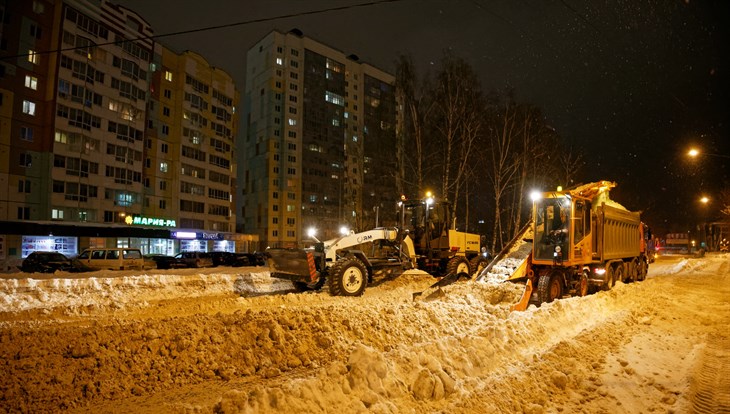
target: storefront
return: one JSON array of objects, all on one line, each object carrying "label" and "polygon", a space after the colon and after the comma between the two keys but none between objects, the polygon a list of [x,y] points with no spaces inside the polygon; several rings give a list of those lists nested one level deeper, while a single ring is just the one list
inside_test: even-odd
[{"label": "storefront", "polygon": [[126,225],[121,224],[106,225],[83,223],[55,222],[0,221],[0,259],[5,269],[12,268],[34,251],[57,251],[69,257],[77,256],[84,248],[123,247],[139,248],[143,254],[162,254],[171,256],[183,251],[202,251],[253,252],[258,244],[258,236],[208,231],[196,229],[177,229],[175,220],[161,218],[138,216],[128,216],[125,221]]}]

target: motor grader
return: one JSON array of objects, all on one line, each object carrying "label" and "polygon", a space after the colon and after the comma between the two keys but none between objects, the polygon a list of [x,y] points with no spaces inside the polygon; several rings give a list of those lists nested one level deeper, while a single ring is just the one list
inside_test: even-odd
[{"label": "motor grader", "polygon": [[400,227],[381,227],[358,233],[351,232],[330,240],[320,241],[315,238],[312,246],[302,249],[266,249],[271,277],[291,280],[297,290],[316,290],[328,285],[331,295],[358,296],[363,294],[368,284],[373,282],[375,277],[399,274],[408,269],[418,268],[436,276],[467,277],[482,270],[487,264],[486,254],[480,247],[480,235],[460,232],[448,226],[450,215],[448,202],[436,203],[430,196],[423,200],[410,201],[403,199],[399,203]]},{"label": "motor grader", "polygon": [[[618,280],[624,282],[641,281],[646,277],[650,260],[647,254],[647,240],[650,236],[638,213],[629,211],[609,198],[609,190],[617,185],[613,182],[601,181],[579,186],[573,189],[546,192],[533,196],[533,215],[530,228],[525,228],[512,244],[528,233],[530,238],[523,241],[533,244],[531,250],[507,276],[506,280],[525,283],[525,290],[520,301],[511,309],[524,311],[530,303],[538,304],[552,301],[567,295],[585,296],[592,290],[610,290]],[[476,280],[482,280],[495,264],[491,262]]]}]

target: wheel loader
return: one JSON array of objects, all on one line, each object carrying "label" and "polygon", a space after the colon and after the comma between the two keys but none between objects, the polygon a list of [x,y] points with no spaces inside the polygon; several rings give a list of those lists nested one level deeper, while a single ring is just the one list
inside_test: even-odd
[{"label": "wheel loader", "polygon": [[[511,309],[524,311],[530,303],[540,304],[571,295],[586,296],[591,290],[610,290],[617,281],[628,282],[645,280],[650,262],[647,252],[647,240],[651,237],[646,226],[640,220],[639,213],[631,212],[609,198],[609,190],[617,185],[613,182],[601,181],[579,186],[571,190],[546,192],[533,196],[532,221],[478,277],[477,281],[487,279],[499,281],[500,277],[495,275],[494,268],[509,269],[503,277],[504,281],[525,282],[525,290],[520,301]],[[509,266],[498,266],[496,261],[511,261]],[[528,249],[515,247],[520,242]],[[511,258],[507,251],[513,251]]]},{"label": "wheel loader", "polygon": [[266,253],[271,276],[291,280],[297,290],[316,290],[328,285],[331,295],[358,296],[363,294],[367,286],[377,276],[399,274],[408,269],[418,268],[436,276],[443,276],[451,278],[468,277],[481,271],[488,263],[485,252],[480,248],[480,235],[465,233],[448,227],[450,204],[446,202],[436,203],[429,197],[423,200],[410,201],[403,199],[399,202],[400,227],[381,227],[358,233],[352,232],[327,241],[316,240],[312,247],[301,249],[267,249]]}]

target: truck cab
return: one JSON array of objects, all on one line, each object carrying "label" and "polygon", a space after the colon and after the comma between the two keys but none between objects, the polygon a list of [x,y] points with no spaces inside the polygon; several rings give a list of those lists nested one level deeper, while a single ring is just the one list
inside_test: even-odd
[{"label": "truck cab", "polygon": [[586,199],[558,192],[544,193],[541,198],[535,200],[533,220],[535,224],[533,263],[538,264],[567,266],[591,262],[592,256],[591,201]]}]

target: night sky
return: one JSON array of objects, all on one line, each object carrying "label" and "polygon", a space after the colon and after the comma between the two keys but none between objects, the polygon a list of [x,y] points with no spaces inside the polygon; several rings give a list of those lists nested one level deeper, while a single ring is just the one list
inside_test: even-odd
[{"label": "night sky", "polygon": [[[688,231],[699,222],[719,217],[719,190],[730,186],[730,137],[728,133],[728,47],[722,47],[730,24],[730,1],[625,0],[580,1],[576,0],[395,0],[343,10],[283,18],[275,17],[363,3],[367,0],[245,0],[121,0],[116,2],[137,12],[149,22],[157,35],[256,20],[265,20],[227,28],[159,38],[162,43],[178,51],[194,50],[231,74],[243,94],[246,50],[272,30],[300,29],[305,35],[394,74],[397,55],[410,53],[421,73],[436,70],[445,49],[467,60],[481,77],[484,90],[514,86],[518,101],[531,103],[543,109],[548,121],[565,140],[586,154],[580,177],[583,182],[606,179],[619,183],[612,196],[631,210],[643,210],[643,218],[660,234],[670,231]],[[707,156],[692,161],[685,155],[690,145],[700,146],[705,152],[729,157]],[[698,201],[703,193],[713,200],[705,207]]]}]

